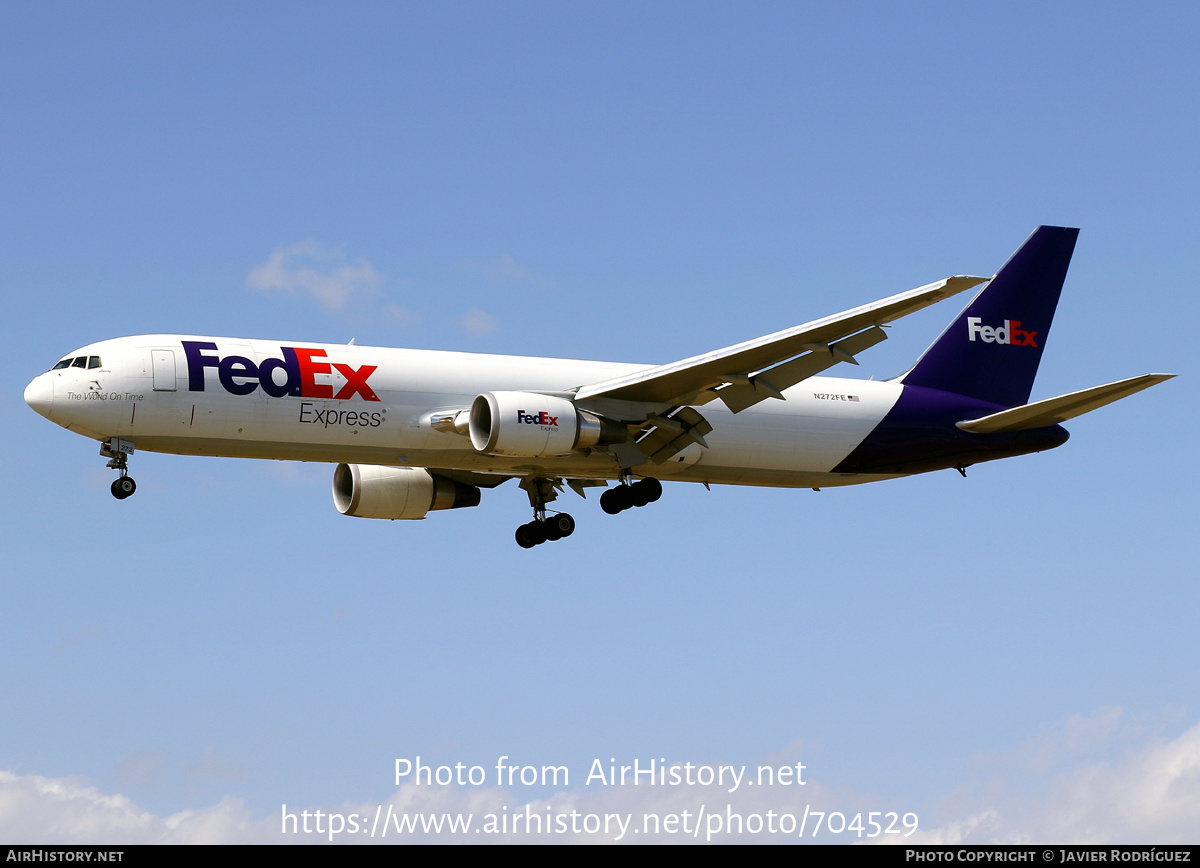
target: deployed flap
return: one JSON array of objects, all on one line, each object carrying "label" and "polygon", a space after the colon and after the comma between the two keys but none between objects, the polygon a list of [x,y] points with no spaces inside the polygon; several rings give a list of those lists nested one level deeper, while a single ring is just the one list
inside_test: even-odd
[{"label": "deployed flap", "polygon": [[732,384],[714,392],[732,412],[737,413],[769,397],[782,398],[782,391],[843,361],[858,364],[853,356],[886,339],[887,335],[881,327],[874,326],[827,347],[814,347],[811,352],[755,375],[745,384]]},{"label": "deployed flap", "polygon": [[568,486],[582,498],[586,499],[586,494],[585,489],[593,487],[607,487],[607,481],[602,479],[580,478],[569,478],[565,480]]},{"label": "deployed flap", "polygon": [[973,420],[957,422],[957,427],[970,432],[985,434],[1033,429],[1054,425],[1083,414],[1157,384],[1175,376],[1170,374],[1148,374],[1071,393],[1003,411]]},{"label": "deployed flap", "polygon": [[647,435],[637,442],[637,446],[654,464],[661,464],[695,442],[704,448],[708,446],[703,436],[713,431],[712,425],[693,407],[683,407],[669,417],[655,417],[655,425]]},{"label": "deployed flap", "polygon": [[983,277],[957,276],[838,314],[716,351],[583,387],[577,392],[576,401],[597,397],[674,405],[694,403],[699,393],[724,383],[746,384],[750,376],[811,350],[806,344],[826,345],[873,326],[890,322],[987,281]]},{"label": "deployed flap", "polygon": [[512,478],[512,474],[495,473],[461,470],[439,469],[429,471],[435,475],[457,482],[482,488],[494,488]]}]

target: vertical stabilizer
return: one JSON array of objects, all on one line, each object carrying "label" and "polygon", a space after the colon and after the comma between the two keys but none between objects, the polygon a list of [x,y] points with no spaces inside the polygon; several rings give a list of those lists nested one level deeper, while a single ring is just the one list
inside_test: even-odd
[{"label": "vertical stabilizer", "polygon": [[913,368],[900,379],[904,384],[938,389],[1012,408],[1027,403],[1078,234],[1077,228],[1042,226],[1037,228],[942,335],[928,348]]}]

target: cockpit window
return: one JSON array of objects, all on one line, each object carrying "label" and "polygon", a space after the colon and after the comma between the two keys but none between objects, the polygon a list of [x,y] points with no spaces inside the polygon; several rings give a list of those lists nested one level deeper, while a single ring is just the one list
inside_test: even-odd
[{"label": "cockpit window", "polygon": [[72,367],[77,368],[96,369],[102,367],[101,357],[97,356],[81,356],[61,360],[50,369],[53,370],[59,370]]}]

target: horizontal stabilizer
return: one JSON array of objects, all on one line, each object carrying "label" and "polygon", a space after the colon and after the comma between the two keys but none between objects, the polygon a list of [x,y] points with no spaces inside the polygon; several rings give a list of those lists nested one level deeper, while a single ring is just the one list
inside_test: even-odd
[{"label": "horizontal stabilizer", "polygon": [[1026,430],[1051,426],[1078,416],[1162,382],[1175,376],[1171,374],[1148,374],[1024,405],[972,420],[957,422],[957,428],[973,433],[986,434]]}]

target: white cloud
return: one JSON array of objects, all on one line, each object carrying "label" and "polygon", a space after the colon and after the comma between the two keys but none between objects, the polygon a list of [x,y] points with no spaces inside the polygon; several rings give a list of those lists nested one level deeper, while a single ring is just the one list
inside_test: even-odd
[{"label": "white cloud", "polygon": [[12,844],[80,843],[148,844],[163,843],[249,843],[270,841],[268,823],[252,821],[240,801],[226,798],[213,807],[184,811],[161,818],[140,809],[132,800],[120,795],[104,794],[94,788],[69,779],[50,779],[35,775],[19,776],[0,770],[0,838]]},{"label": "white cloud", "polygon": [[386,303],[383,308],[384,315],[389,319],[403,325],[409,325],[418,323],[421,317],[415,312],[405,307],[395,303]]},{"label": "white cloud", "polygon": [[379,282],[378,276],[370,264],[362,260],[353,265],[335,264],[342,258],[340,252],[326,249],[318,241],[310,239],[274,251],[267,261],[253,269],[246,278],[248,288],[264,291],[304,292],[329,309],[342,309],[352,296],[365,294],[375,290]]},{"label": "white cloud", "polygon": [[59,639],[51,649],[52,654],[61,655],[79,647],[98,642],[110,642],[121,635],[121,631],[108,622],[86,624],[81,626],[69,626],[59,625],[55,628]]},{"label": "white cloud", "polygon": [[114,776],[119,783],[139,786],[156,785],[162,780],[166,767],[166,753],[160,749],[149,749],[131,754],[117,764],[114,770]]},{"label": "white cloud", "polygon": [[470,334],[480,336],[490,334],[497,329],[498,323],[495,317],[477,308],[471,308],[462,316],[460,323],[463,329]]},{"label": "white cloud", "polygon": [[485,264],[484,273],[488,278],[497,281],[527,283],[536,286],[545,286],[548,282],[543,276],[518,264],[511,255],[507,254]]},{"label": "white cloud", "polygon": [[[1119,710],[1109,709],[1091,717],[1073,717],[1010,752],[987,759],[994,766],[970,792],[954,793],[942,813],[951,819],[911,835],[879,836],[874,842],[899,844],[1114,843],[1190,843],[1200,836],[1200,724],[1173,739],[1143,742],[1111,762],[1079,761],[1082,751],[1112,747],[1114,739],[1137,728],[1118,725]],[[711,786],[580,787],[583,782],[571,775],[576,788],[526,803],[518,789],[401,785],[383,805],[348,803],[332,809],[345,829],[333,840],[343,843],[489,842],[600,843],[616,841],[621,831],[611,817],[627,818],[623,841],[638,843],[667,842],[795,842],[799,835],[755,829],[755,824],[815,812],[842,812],[848,825],[856,814],[892,810],[869,795],[831,788],[811,779],[806,786]],[[327,843],[331,809],[322,805],[322,834],[316,834],[316,808],[290,804],[254,819],[240,801],[227,797],[213,806],[157,817],[122,795],[105,794],[77,781],[0,772],[0,838],[14,843]],[[442,818],[471,815],[471,833],[395,831],[396,816]],[[804,841],[819,843],[869,842],[850,831],[837,835],[824,829],[813,839],[810,825]],[[304,811],[308,811],[311,834],[284,834],[284,825],[302,830]],[[660,817],[659,831],[642,827],[646,813]],[[508,828],[495,834],[477,833],[488,821]],[[217,776],[234,776],[225,762],[217,762]],[[917,813],[928,824],[928,808],[905,805]],[[1040,774],[1036,767],[1059,766],[1060,773]],[[554,818],[555,834],[545,833],[547,818]],[[389,812],[392,818],[387,836],[380,834]],[[358,832],[349,829],[351,813],[357,815]],[[378,816],[380,825],[374,838],[368,832]],[[698,835],[690,834],[704,810]],[[585,822],[599,831],[582,831]]]},{"label": "white cloud", "polygon": [[[1118,726],[1119,709],[1107,709],[1092,717],[1074,716],[996,760],[994,769],[971,789],[987,795],[958,794],[953,800],[960,818],[913,836],[923,843],[1188,843],[1200,838],[1200,723],[1172,740],[1160,739],[1127,751],[1116,759],[1078,761],[1077,754],[1103,745],[1124,734]],[[1054,765],[1060,766],[1057,773],[1042,773]],[[1075,755],[1074,765],[1063,761]]]},{"label": "white cloud", "polygon": [[214,746],[208,745],[202,755],[188,763],[184,768],[184,774],[207,780],[223,782],[231,782],[246,779],[249,775],[238,760],[231,755],[218,752]]},{"label": "white cloud", "polygon": [[[15,843],[329,843],[331,825],[339,831],[331,839],[339,843],[429,843],[437,841],[483,843],[634,843],[706,841],[780,843],[797,837],[745,829],[764,819],[768,811],[801,814],[807,802],[826,810],[849,809],[847,794],[836,795],[819,784],[791,788],[743,787],[732,795],[723,787],[602,787],[557,793],[544,800],[526,801],[510,790],[491,786],[456,787],[401,785],[384,805],[348,803],[332,809],[322,806],[319,821],[314,807],[287,803],[260,820],[252,817],[240,801],[227,797],[216,805],[159,817],[143,810],[125,796],[107,794],[74,781],[0,772],[0,839]],[[470,815],[469,833],[421,829],[425,820],[440,822]],[[729,813],[742,817],[743,829],[725,832]],[[641,829],[646,813],[659,817],[658,831]],[[707,805],[709,820],[693,835],[701,805]],[[401,822],[416,822],[416,830],[397,831]]]}]

